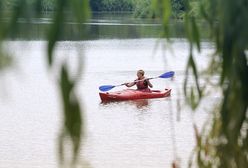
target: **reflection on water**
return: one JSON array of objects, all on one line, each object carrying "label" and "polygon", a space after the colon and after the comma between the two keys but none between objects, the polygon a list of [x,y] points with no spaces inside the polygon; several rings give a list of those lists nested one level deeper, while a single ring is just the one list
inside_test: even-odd
[{"label": "reflection on water", "polygon": [[149,108],[149,100],[147,99],[139,99],[139,100],[123,101],[108,101],[100,102],[100,105],[106,106],[110,108],[111,108],[112,103],[113,104],[118,105],[120,104],[133,105],[136,107],[138,108],[136,109],[144,110],[148,108]]},{"label": "reflection on water", "polygon": [[138,100],[130,101],[130,103],[135,105],[138,109],[142,109],[143,110],[147,108],[149,108],[149,101],[146,99],[140,99],[142,100]]},{"label": "reflection on water", "polygon": [[[100,14],[93,14],[92,18],[87,21],[87,22],[82,24],[83,26],[81,30],[77,31],[78,26],[78,22],[72,21],[69,17],[63,26],[62,35],[58,38],[62,41],[67,40],[82,40],[105,39],[127,39],[150,38],[161,38],[161,32],[163,31],[161,22],[158,20],[133,18],[132,14],[127,13],[123,13],[107,14],[102,13]],[[51,15],[44,15],[43,18],[33,18],[29,20],[32,21],[28,24],[26,20],[18,20],[19,28],[16,32],[11,34],[10,38],[24,39],[35,40],[44,40],[47,36],[47,31],[52,21],[51,19]],[[169,25],[170,37],[175,38],[184,38],[185,34],[184,25],[182,21],[174,20]],[[200,26],[201,32],[205,32],[200,36],[204,37],[208,37],[208,32],[203,22]],[[28,29],[30,31],[25,31]]]}]

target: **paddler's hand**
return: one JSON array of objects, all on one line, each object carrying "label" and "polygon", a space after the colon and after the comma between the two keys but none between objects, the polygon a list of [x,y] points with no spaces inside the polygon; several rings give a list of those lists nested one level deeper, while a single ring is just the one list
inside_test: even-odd
[{"label": "paddler's hand", "polygon": [[130,83],[124,83],[121,85],[124,85],[128,87],[128,84]]}]

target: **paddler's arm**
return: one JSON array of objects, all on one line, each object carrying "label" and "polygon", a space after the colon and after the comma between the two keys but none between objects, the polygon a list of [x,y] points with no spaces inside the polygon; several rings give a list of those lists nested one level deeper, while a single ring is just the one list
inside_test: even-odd
[{"label": "paddler's arm", "polygon": [[[152,88],[153,86],[150,82],[148,77],[146,80],[146,81],[149,87]],[[150,79],[151,79],[151,78],[150,77]]]},{"label": "paddler's arm", "polygon": [[130,87],[134,86],[136,83],[137,82],[132,82],[130,83],[124,83],[125,86]]}]

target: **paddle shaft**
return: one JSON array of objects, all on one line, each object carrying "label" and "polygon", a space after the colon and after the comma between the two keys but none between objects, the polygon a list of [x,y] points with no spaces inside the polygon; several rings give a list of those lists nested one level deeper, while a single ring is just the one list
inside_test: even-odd
[{"label": "paddle shaft", "polygon": [[[147,78],[139,80],[136,80],[132,82],[136,82],[148,80],[159,78],[160,77],[155,77],[151,78]],[[126,84],[124,82],[123,84],[117,85],[115,86],[121,86]],[[130,82],[129,82],[127,83],[132,83]]]}]

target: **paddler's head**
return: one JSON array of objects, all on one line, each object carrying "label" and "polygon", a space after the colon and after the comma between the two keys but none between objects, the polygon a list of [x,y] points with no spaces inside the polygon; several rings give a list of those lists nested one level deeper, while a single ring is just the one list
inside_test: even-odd
[{"label": "paddler's head", "polygon": [[138,78],[142,78],[144,76],[145,72],[142,70],[138,70],[137,72],[137,76]]}]

